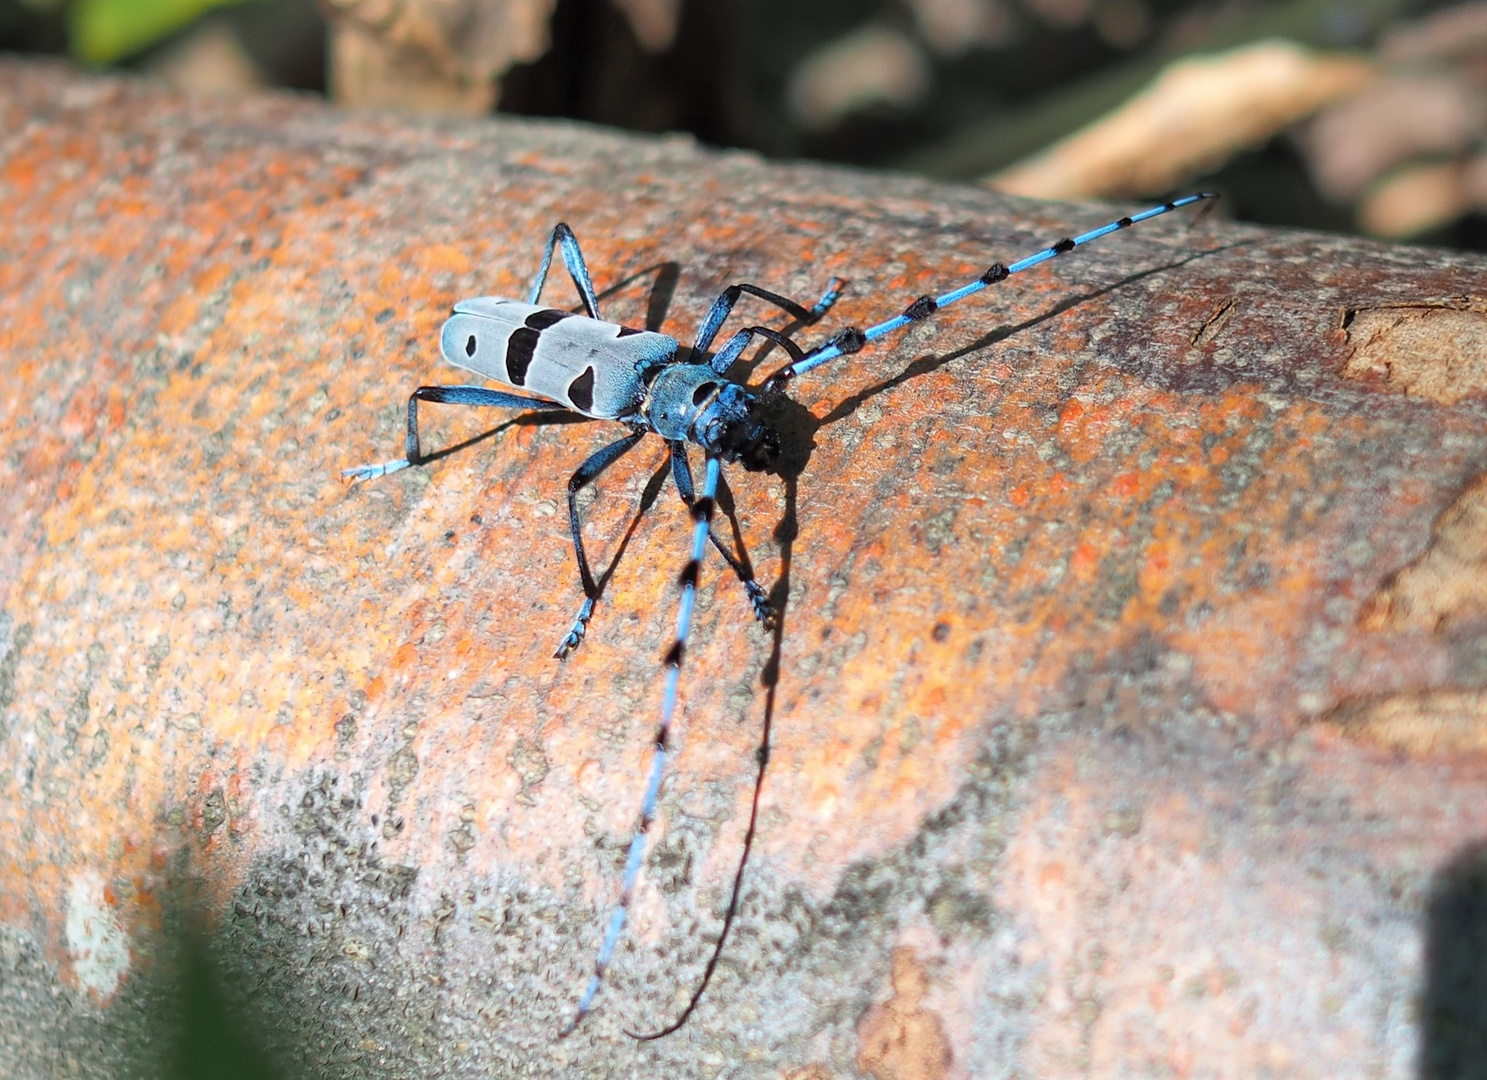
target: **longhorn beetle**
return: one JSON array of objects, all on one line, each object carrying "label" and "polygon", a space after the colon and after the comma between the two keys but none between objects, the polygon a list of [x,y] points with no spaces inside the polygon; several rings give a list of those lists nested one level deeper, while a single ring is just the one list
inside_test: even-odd
[{"label": "longhorn beetle", "polygon": [[[915,323],[998,282],[1117,230],[1217,196],[1206,192],[1188,195],[1055,243],[1011,264],[995,262],[976,279],[941,295],[921,295],[896,316],[864,329],[852,325],[807,352],[785,333],[754,325],[735,332],[714,355],[708,354],[719,331],[743,293],[762,299],[806,324],[816,322],[835,302],[845,282],[835,277],[811,309],[750,283],[731,284],[713,303],[688,351],[673,337],[602,321],[588,268],[572,230],[562,222],[553,228],[526,301],[481,297],[459,301],[440,332],[443,359],[526,394],[469,385],[420,386],[408,398],[404,458],[342,470],[353,482],[382,476],[428,460],[421,450],[416,416],[419,402],[570,412],[626,425],[630,432],[587,458],[568,481],[569,520],[585,599],[555,654],[561,660],[581,644],[600,592],[585,554],[576,500],[578,492],[649,433],[667,442],[673,481],[694,522],[690,555],[680,575],[681,590],[674,637],[666,655],[661,713],[637,828],[629,847],[620,893],[589,979],[563,1035],[570,1033],[589,1011],[623,931],[656,807],[703,556],[710,540],[743,584],[756,619],[769,629],[775,612],[745,563],[731,553],[711,529],[722,464],[738,462],[752,472],[774,468],[782,443],[766,412],[794,378]],[[753,391],[727,378],[729,370],[756,336],[783,348],[791,359]],[[583,315],[541,306],[538,301],[557,248],[582,301]],[[687,444],[701,448],[706,463],[700,495],[695,491]],[[690,1004],[677,1022],[648,1038],[675,1031],[692,1009]]]}]

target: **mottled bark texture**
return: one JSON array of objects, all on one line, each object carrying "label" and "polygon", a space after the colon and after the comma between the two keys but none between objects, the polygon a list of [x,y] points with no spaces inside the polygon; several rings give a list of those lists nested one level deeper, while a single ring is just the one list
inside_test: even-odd
[{"label": "mottled bark texture", "polygon": [[[798,380],[781,476],[729,475],[740,536],[784,616],[777,640],[760,630],[720,559],[706,562],[671,771],[633,920],[596,1011],[572,1039],[555,1039],[590,968],[637,806],[689,524],[651,439],[610,470],[586,513],[600,567],[621,556],[584,646],[565,664],[550,658],[580,600],[562,505],[567,475],[617,430],[428,406],[426,446],[461,449],[420,468],[348,489],[339,469],[400,454],[405,396],[417,384],[462,381],[437,361],[436,330],[455,299],[522,292],[553,222],[574,224],[615,319],[687,333],[726,283],[743,280],[808,300],[836,273],[851,285],[811,342],[1113,215],[1110,207],[1041,204],[907,179],[795,165],[557,124],[409,121],[274,97],[227,105],[11,61],[0,67],[0,1043],[9,1076],[156,1076],[202,1041],[172,1026],[217,1000],[261,1074],[285,1077],[675,1077],[1458,1076],[1486,1025],[1482,968],[1487,810],[1486,265],[1479,257],[1164,217],[1017,277],[883,345]],[[680,1034],[642,1046],[619,1033],[673,1017],[711,950],[739,854],[765,718],[773,741],[741,914],[712,988]],[[750,299],[738,325],[780,320]]]}]

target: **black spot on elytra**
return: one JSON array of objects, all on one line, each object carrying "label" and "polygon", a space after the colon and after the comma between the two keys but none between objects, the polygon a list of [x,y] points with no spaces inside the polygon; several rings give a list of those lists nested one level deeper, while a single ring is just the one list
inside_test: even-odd
[{"label": "black spot on elytra", "polygon": [[532,313],[525,320],[525,326],[538,331],[544,330],[562,320],[571,317],[572,313],[555,309],[544,309]]},{"label": "black spot on elytra", "polygon": [[520,387],[525,385],[526,375],[534,356],[539,338],[539,332],[528,327],[521,327],[513,331],[508,341],[505,359],[508,381],[512,385]]},{"label": "black spot on elytra", "polygon": [[567,394],[570,403],[580,412],[590,412],[593,404],[593,393],[595,382],[595,369],[590,365],[568,385]]}]

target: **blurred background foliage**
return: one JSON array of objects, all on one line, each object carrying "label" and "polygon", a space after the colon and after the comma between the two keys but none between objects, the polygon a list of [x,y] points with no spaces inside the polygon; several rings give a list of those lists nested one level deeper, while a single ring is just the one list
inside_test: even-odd
[{"label": "blurred background foliage", "polygon": [[764,0],[0,0],[0,49],[70,54],[77,61],[143,70],[192,92],[241,95],[276,86],[319,92],[345,104],[464,115],[493,111],[580,119],[642,131],[685,131],[712,145],[750,148],[774,157],[816,159],[906,170],[1045,198],[1148,198],[1197,185],[1223,191],[1228,212],[1240,218],[1483,250],[1487,244],[1487,0]]}]

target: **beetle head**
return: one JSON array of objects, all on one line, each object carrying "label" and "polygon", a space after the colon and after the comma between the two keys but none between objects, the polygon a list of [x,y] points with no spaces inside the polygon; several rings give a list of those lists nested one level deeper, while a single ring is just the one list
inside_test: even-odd
[{"label": "beetle head", "polygon": [[768,471],[776,465],[780,452],[780,434],[763,414],[765,410],[764,402],[737,384],[728,383],[724,386],[698,419],[693,429],[695,441],[708,453],[721,457],[726,462],[740,462],[749,471]]}]

